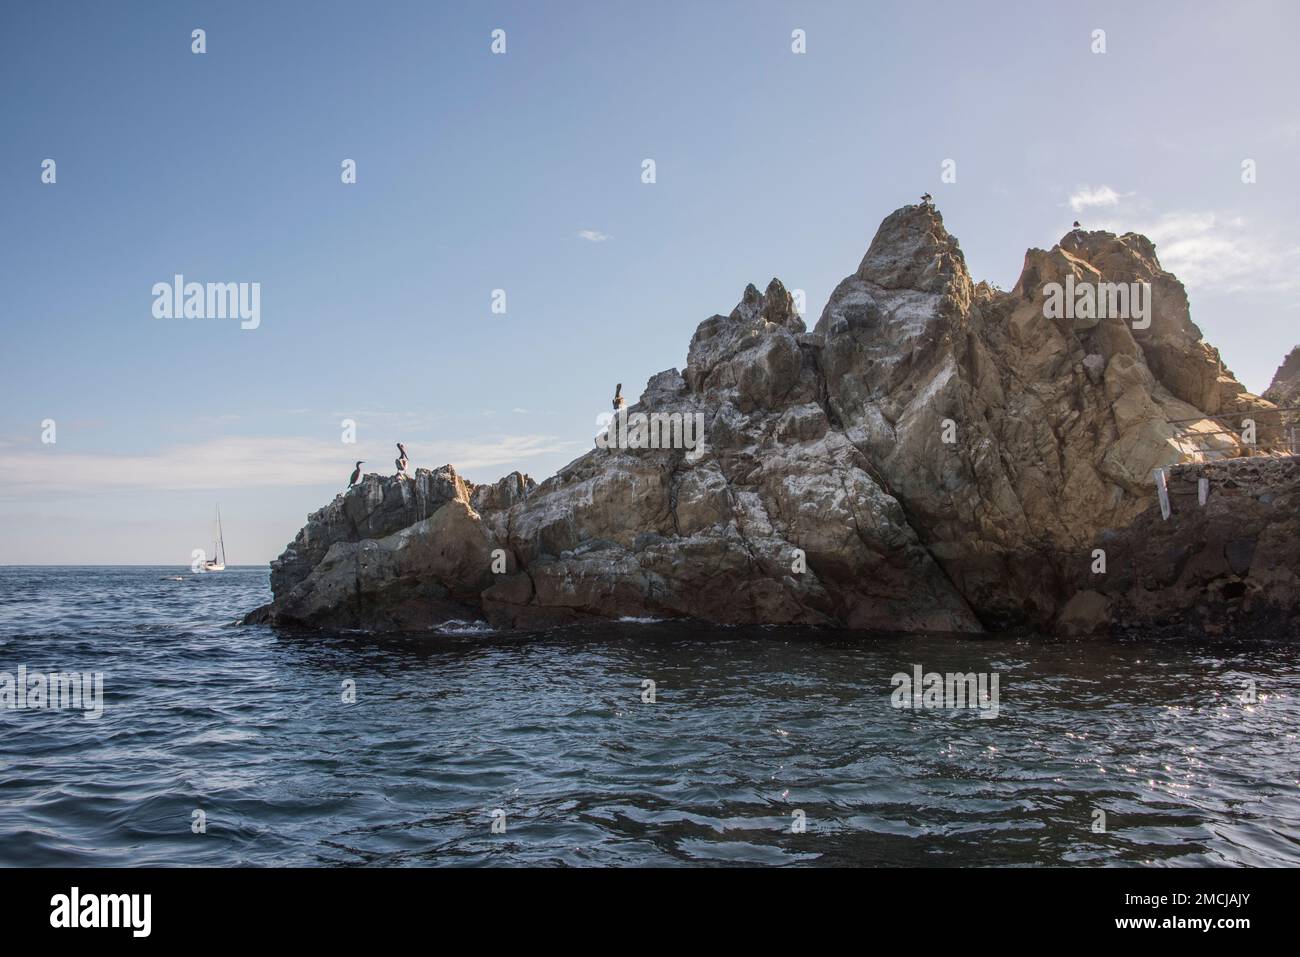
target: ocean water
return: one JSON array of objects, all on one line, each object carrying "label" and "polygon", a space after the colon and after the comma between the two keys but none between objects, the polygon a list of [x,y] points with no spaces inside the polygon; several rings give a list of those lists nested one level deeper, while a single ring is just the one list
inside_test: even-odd
[{"label": "ocean water", "polygon": [[[496,634],[472,623],[420,637],[287,634],[238,624],[240,615],[270,598],[265,566],[197,576],[182,568],[0,568],[0,672],[103,672],[103,715],[93,720],[76,710],[0,709],[0,865],[938,865],[1293,865],[1300,862],[1300,648],[1257,642],[1205,644],[888,636],[630,621],[527,634]],[[998,717],[967,708],[907,709],[893,707],[891,676],[928,671],[998,674]],[[355,682],[355,703],[344,702],[345,682]]]}]

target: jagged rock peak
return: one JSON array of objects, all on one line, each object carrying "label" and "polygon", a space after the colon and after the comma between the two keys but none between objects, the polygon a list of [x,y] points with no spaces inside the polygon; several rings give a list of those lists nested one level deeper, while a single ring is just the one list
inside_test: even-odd
[{"label": "jagged rock peak", "polygon": [[958,241],[946,230],[940,211],[927,204],[905,206],[893,212],[880,225],[855,274],[859,278],[886,289],[910,289],[938,293],[953,291],[962,301],[969,302],[972,284]]},{"label": "jagged rock peak", "polygon": [[[1086,231],[1078,229],[1067,232],[1049,252],[1036,247],[1027,250],[1021,275],[1012,292],[1026,298],[1037,292],[1043,273],[1052,273],[1058,281],[1068,272],[1073,272],[1076,280],[1102,282],[1114,281],[1164,283],[1179,287],[1179,295],[1185,296],[1175,278],[1160,266],[1153,243],[1144,235],[1131,232],[1119,235],[1103,230]],[[1195,338],[1200,339],[1200,332],[1196,330]]]},{"label": "jagged rock peak", "polygon": [[[700,323],[691,341],[683,379],[692,392],[730,388],[743,380],[742,392],[763,392],[765,396],[754,394],[749,397],[763,404],[769,404],[786,396],[802,367],[796,338],[807,330],[796,310],[792,296],[780,281],[774,277],[763,294],[752,283],[747,286],[739,303],[728,316],[715,315]],[[744,375],[746,370],[763,370],[762,384]],[[743,388],[746,383],[756,388]]]},{"label": "jagged rock peak", "polygon": [[1157,259],[1155,244],[1145,235],[1132,232],[1117,235],[1105,230],[1088,230],[1076,229],[1068,232],[1059,241],[1058,246],[1076,257],[1084,259],[1100,268],[1104,266],[1106,257],[1113,255],[1123,256],[1127,263],[1128,257],[1135,257],[1150,265],[1152,274],[1162,272]]},{"label": "jagged rock peak", "polygon": [[1282,408],[1300,406],[1300,344],[1291,350],[1275,373],[1268,388],[1263,394],[1263,398]]},{"label": "jagged rock peak", "polygon": [[760,293],[755,285],[751,283],[747,285],[740,302],[731,313],[728,318],[733,321],[754,322],[758,319],[781,326],[797,333],[805,332],[805,327],[796,310],[792,296],[778,278],[773,278],[769,283],[765,292]]},{"label": "jagged rock peak", "polygon": [[496,482],[472,487],[470,494],[470,503],[474,510],[480,512],[497,509],[508,508],[527,497],[536,486],[536,482],[525,473],[514,471]]}]

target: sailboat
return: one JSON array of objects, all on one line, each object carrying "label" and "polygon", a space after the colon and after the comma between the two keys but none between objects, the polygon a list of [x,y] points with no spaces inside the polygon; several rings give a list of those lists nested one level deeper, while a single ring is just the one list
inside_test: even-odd
[{"label": "sailboat", "polygon": [[204,571],[209,572],[225,571],[226,566],[226,557],[224,547],[224,540],[220,514],[218,505],[216,521],[218,535],[213,547],[212,558],[204,561]]}]

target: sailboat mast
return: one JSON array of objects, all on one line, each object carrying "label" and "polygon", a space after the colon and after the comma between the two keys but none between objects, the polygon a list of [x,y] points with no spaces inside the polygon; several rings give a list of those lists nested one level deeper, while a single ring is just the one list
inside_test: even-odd
[{"label": "sailboat mast", "polygon": [[221,561],[223,565],[226,563],[226,554],[224,548],[224,537],[220,514],[219,505],[217,507],[217,515],[219,538]]}]

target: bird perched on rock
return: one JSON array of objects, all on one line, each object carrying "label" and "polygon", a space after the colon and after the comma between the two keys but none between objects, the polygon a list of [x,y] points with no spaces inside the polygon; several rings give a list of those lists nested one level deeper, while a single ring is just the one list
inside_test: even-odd
[{"label": "bird perched on rock", "polygon": [[1076,230],[1081,228],[1079,221],[1075,220],[1072,225],[1072,228]]},{"label": "bird perched on rock", "polygon": [[620,383],[616,385],[616,389],[613,400],[613,407],[616,412],[626,406],[626,401],[621,395],[622,384]]},{"label": "bird perched on rock", "polygon": [[921,195],[921,201],[923,205],[930,205],[932,201],[932,196],[927,192]]},{"label": "bird perched on rock", "polygon": [[404,474],[409,460],[404,445],[399,442],[396,445],[399,451],[399,456],[395,461],[396,466],[399,474]]},{"label": "bird perched on rock", "polygon": [[364,462],[360,460],[356,462],[356,466],[349,480],[348,487],[351,488],[359,481],[361,474],[361,466]]}]

